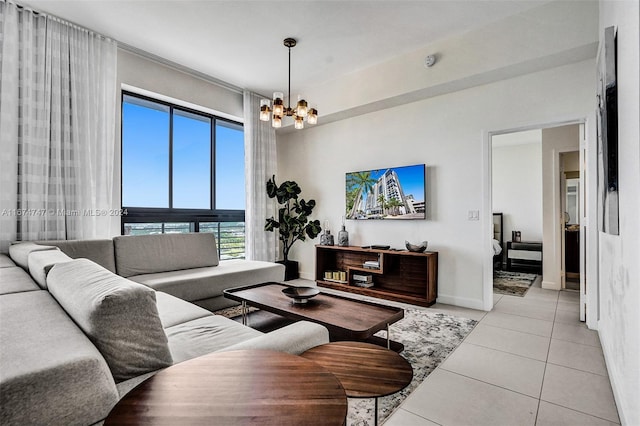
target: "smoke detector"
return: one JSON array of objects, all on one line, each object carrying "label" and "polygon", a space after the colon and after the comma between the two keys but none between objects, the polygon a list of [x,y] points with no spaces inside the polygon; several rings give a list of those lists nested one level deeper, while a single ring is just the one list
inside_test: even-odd
[{"label": "smoke detector", "polygon": [[424,63],[425,67],[430,67],[434,65],[436,61],[436,59],[435,55],[430,55],[425,58]]}]

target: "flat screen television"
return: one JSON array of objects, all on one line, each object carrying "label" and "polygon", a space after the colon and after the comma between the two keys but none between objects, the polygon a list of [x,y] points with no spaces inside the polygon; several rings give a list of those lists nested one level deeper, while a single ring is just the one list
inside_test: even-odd
[{"label": "flat screen television", "polygon": [[426,219],[425,188],[425,164],[352,172],[346,173],[346,207],[345,218],[355,220],[376,219],[395,220]]}]

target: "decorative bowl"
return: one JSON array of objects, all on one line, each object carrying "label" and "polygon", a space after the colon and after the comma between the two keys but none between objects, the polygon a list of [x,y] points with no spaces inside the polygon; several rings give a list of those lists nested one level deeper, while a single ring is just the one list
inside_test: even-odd
[{"label": "decorative bowl", "polygon": [[405,240],[405,245],[408,251],[420,253],[425,251],[427,247],[428,243],[427,241],[424,241],[417,245],[412,244]]},{"label": "decorative bowl", "polygon": [[315,287],[288,287],[281,290],[284,294],[293,299],[293,303],[301,304],[305,304],[311,298],[315,296],[320,293],[319,289]]}]

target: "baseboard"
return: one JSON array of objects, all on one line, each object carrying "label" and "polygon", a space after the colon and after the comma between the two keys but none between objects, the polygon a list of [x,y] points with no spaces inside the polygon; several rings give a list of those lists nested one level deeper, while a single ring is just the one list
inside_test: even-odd
[{"label": "baseboard", "polygon": [[608,354],[608,350],[609,346],[606,337],[606,333],[603,334],[598,331],[598,335],[600,340],[601,346],[605,361],[605,364],[610,382],[621,426],[629,424],[626,419],[624,411],[622,402],[624,401],[623,394],[618,383],[617,384],[617,379],[610,368],[610,362],[611,358]]},{"label": "baseboard", "polygon": [[561,290],[560,286],[554,282],[546,281],[542,281],[541,286],[543,289],[558,290],[558,291]]},{"label": "baseboard", "polygon": [[301,279],[312,280],[310,281],[315,281],[315,277],[313,273],[305,272],[304,271],[300,271],[299,274]]},{"label": "baseboard", "polygon": [[455,296],[445,295],[438,295],[435,303],[439,303],[479,310],[484,310],[484,302],[480,299],[473,299]]}]

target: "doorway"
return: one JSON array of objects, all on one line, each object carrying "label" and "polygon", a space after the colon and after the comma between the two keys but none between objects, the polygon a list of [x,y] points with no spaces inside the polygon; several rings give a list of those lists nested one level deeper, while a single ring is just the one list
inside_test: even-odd
[{"label": "doorway", "polygon": [[[577,120],[569,122],[526,127],[486,133],[484,140],[484,154],[483,159],[487,172],[484,176],[485,206],[483,218],[483,227],[485,234],[487,248],[492,247],[491,234],[492,224],[491,219],[494,208],[494,197],[497,201],[500,197],[493,193],[493,140],[505,135],[523,133],[531,131],[542,135],[541,149],[542,163],[538,174],[542,176],[541,197],[537,189],[529,201],[534,199],[541,200],[537,206],[531,208],[538,212],[542,211],[541,219],[536,219],[536,215],[523,216],[522,222],[512,223],[512,227],[521,232],[521,238],[533,239],[540,234],[540,220],[542,221],[541,239],[542,243],[542,288],[560,290],[564,288],[564,227],[563,214],[566,203],[562,201],[561,194],[565,194],[559,183],[565,183],[560,166],[560,155],[566,152],[579,151],[579,163],[581,169],[587,166],[586,155],[585,120]],[[492,252],[487,252],[484,279],[484,305],[486,310],[491,310],[493,297],[493,271]],[[581,319],[585,318],[583,314],[586,301],[584,282],[584,243],[582,238],[580,247],[581,307]],[[576,189],[584,194],[584,177],[580,176],[581,183]],[[510,231],[506,228],[504,232],[506,239],[511,239]],[[583,224],[584,215],[578,223]],[[584,233],[583,225],[579,232]],[[579,202],[584,203],[582,195]],[[590,135],[594,129],[589,128]]]}]

